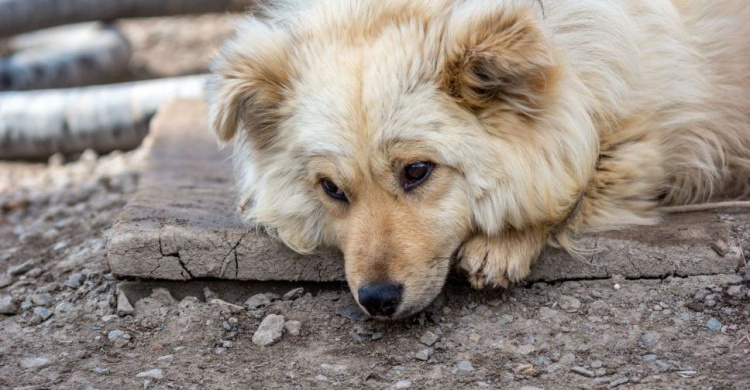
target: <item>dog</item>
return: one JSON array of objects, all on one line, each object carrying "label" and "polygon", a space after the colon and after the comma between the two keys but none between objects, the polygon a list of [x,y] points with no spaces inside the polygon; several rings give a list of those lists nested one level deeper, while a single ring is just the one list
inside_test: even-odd
[{"label": "dog", "polygon": [[582,233],[656,223],[660,206],[689,204],[748,195],[750,188],[750,4],[745,0],[311,0],[278,1],[239,23],[237,35],[226,43],[212,66],[209,100],[209,125],[221,144],[233,143],[244,218],[277,237],[296,252],[309,253],[326,246],[343,252],[347,282],[356,301],[370,316],[383,319],[402,318],[421,311],[439,294],[453,265],[465,274],[474,288],[507,287],[524,279],[546,243],[577,253],[576,237]]}]

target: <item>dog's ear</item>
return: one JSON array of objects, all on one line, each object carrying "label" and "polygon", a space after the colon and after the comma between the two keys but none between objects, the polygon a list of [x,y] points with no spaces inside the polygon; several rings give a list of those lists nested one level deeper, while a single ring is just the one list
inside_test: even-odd
[{"label": "dog's ear", "polygon": [[220,143],[225,143],[233,139],[240,127],[248,132],[248,137],[260,146],[267,145],[274,137],[276,125],[278,121],[278,109],[282,102],[289,80],[283,41],[278,32],[272,31],[271,27],[260,21],[251,20],[238,26],[239,34],[227,44],[211,66],[213,75],[208,84],[209,104],[209,125]]},{"label": "dog's ear", "polygon": [[502,6],[494,9],[482,1],[469,1],[457,9],[450,18],[445,37],[447,60],[443,68],[440,82],[444,90],[460,104],[478,112],[500,102],[522,114],[532,115],[542,107],[552,91],[559,71],[552,48],[540,27],[531,9]]}]

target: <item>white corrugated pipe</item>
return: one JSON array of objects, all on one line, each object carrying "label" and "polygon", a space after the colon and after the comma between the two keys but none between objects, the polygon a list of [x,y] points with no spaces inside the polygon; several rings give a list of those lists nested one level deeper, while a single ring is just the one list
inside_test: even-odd
[{"label": "white corrugated pipe", "polygon": [[109,85],[56,90],[48,90],[21,92],[0,92],[0,159],[44,159],[56,153],[70,154],[92,149],[100,153],[116,150],[125,150],[137,147],[148,132],[148,123],[159,107],[168,100],[176,98],[204,98],[206,75],[191,76]]}]

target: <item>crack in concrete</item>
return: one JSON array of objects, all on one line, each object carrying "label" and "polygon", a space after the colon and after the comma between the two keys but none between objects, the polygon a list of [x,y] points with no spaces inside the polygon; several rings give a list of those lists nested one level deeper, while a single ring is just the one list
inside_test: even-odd
[{"label": "crack in concrete", "polygon": [[235,280],[238,276],[239,270],[238,256],[237,255],[236,249],[240,246],[242,241],[248,236],[250,232],[248,231],[242,235],[242,236],[223,257],[221,263],[222,264],[219,276],[220,278],[224,276],[227,267],[229,263],[228,259],[230,254],[234,253],[234,259],[236,268],[235,271]]},{"label": "crack in concrete", "polygon": [[159,251],[162,257],[171,257],[176,258],[183,270],[190,277],[184,279],[193,279],[195,278],[181,258],[178,250],[172,253],[164,253],[162,242],[161,232],[159,235]]}]

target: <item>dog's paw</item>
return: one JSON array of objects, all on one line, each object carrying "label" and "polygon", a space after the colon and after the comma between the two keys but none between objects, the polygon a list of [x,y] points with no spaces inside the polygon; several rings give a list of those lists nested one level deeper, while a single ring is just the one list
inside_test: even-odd
[{"label": "dog's paw", "polygon": [[458,253],[458,267],[467,274],[470,282],[475,289],[503,287],[507,288],[510,283],[522,281],[530,272],[531,266],[536,259],[546,243],[546,233],[540,230],[520,231],[513,230],[496,237],[488,237],[480,235],[473,236],[463,244]]}]

